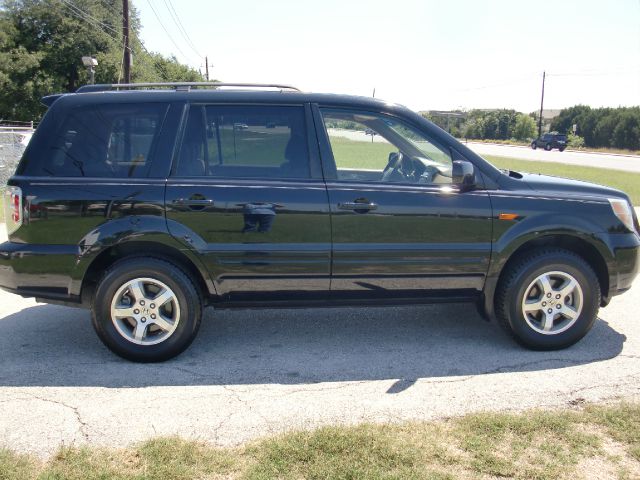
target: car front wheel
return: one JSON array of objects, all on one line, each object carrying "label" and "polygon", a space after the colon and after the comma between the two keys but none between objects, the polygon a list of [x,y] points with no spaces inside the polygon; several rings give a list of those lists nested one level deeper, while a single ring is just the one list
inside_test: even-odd
[{"label": "car front wheel", "polygon": [[537,150],[537,145],[534,141],[531,145],[531,148],[535,150],[536,148]]},{"label": "car front wheel", "polygon": [[95,294],[92,309],[93,325],[99,337],[108,348],[118,355],[129,360],[140,362],[153,362],[167,360],[179,354],[187,348],[196,336],[202,316],[202,302],[196,288],[183,271],[171,263],[156,258],[141,257],[123,259],[106,271],[99,284]]},{"label": "car front wheel", "polygon": [[546,144],[545,144],[544,148],[547,152],[548,151],[552,150],[552,145],[548,143]]},{"label": "car front wheel", "polygon": [[496,312],[500,325],[520,343],[529,348],[537,350],[553,350],[567,347],[577,342],[590,330],[596,319],[600,302],[600,289],[598,279],[591,267],[578,255],[562,249],[545,249],[530,251],[510,266],[501,279],[496,294]]}]

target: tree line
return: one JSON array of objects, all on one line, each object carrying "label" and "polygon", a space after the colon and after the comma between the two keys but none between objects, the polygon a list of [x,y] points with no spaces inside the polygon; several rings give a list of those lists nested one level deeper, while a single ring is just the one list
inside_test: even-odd
[{"label": "tree line", "polygon": [[[580,105],[560,110],[559,116],[555,117],[544,129],[569,135],[570,145],[597,148],[605,147],[636,150],[640,150],[640,107],[596,108]],[[505,109],[501,110],[477,110],[435,113],[423,111],[422,115],[459,138],[478,139],[530,141],[537,136],[537,113],[524,114],[513,110]],[[574,124],[576,128],[575,136],[573,130]]]},{"label": "tree line", "polygon": [[576,134],[584,139],[584,145],[592,148],[609,147],[623,149],[640,150],[640,107],[594,108],[582,105],[578,105],[567,109],[563,109],[558,117],[554,118],[551,124],[551,129],[563,133],[572,132],[574,124],[576,127]]},{"label": "tree line", "polygon": [[423,112],[422,115],[458,138],[479,139],[507,140],[512,139],[524,141],[531,140],[537,133],[536,121],[533,116],[521,113],[511,109],[491,110],[483,110],[476,109],[466,112],[460,111],[439,113]]},{"label": "tree line", "polygon": [[[48,94],[74,91],[80,86],[89,82],[89,74],[81,59],[82,56],[94,56],[98,62],[95,73],[95,83],[118,83],[122,78],[123,45],[122,32],[122,2],[118,0],[0,0],[0,119],[27,121],[39,120],[46,108],[40,104],[40,98]],[[133,62],[131,78],[135,82],[202,81],[202,76],[198,71],[180,63],[175,57],[165,57],[160,54],[148,51],[139,39],[140,21],[137,11],[131,5],[130,18],[130,46]]]}]

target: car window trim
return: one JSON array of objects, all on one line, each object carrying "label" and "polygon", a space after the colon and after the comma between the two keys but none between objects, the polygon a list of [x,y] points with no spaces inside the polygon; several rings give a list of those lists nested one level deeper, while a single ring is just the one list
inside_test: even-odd
[{"label": "car window trim", "polygon": [[[336,106],[320,104],[312,104],[318,139],[320,146],[321,159],[326,182],[357,183],[369,185],[395,185],[416,186],[418,184],[405,182],[392,182],[388,183],[346,180],[340,180],[337,176],[337,167],[331,146],[329,137],[321,110],[341,110],[347,112],[356,112],[366,114],[389,117],[397,120],[402,124],[406,124],[420,133],[432,144],[444,152],[448,152],[453,163],[454,155],[461,158],[454,159],[465,159],[458,151],[454,151],[451,146],[446,146],[437,141],[433,140],[431,135],[429,135],[418,125],[403,117],[386,112],[360,108],[354,108],[342,106]],[[441,187],[433,189],[440,191],[442,186],[451,186],[451,184],[419,184],[422,188],[429,187]]]},{"label": "car window trim", "polygon": [[197,176],[177,176],[177,171],[179,160],[179,154],[184,138],[190,108],[197,106],[204,108],[208,106],[219,107],[297,107],[303,109],[304,127],[306,131],[307,148],[307,152],[309,167],[309,176],[305,178],[298,178],[284,177],[271,179],[277,181],[283,181],[292,180],[296,181],[315,180],[319,180],[323,179],[320,165],[319,153],[312,147],[316,141],[315,132],[312,132],[313,124],[309,104],[308,102],[283,103],[245,102],[226,102],[186,101],[184,110],[180,127],[179,138],[176,149],[174,153],[170,175],[173,178],[189,178],[228,179],[240,179],[249,180],[264,179],[263,177],[251,176],[216,176],[208,175],[203,177]]}]

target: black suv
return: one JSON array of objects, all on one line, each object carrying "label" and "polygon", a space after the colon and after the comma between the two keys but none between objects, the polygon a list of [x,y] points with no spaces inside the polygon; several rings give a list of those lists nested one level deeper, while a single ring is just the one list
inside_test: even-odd
[{"label": "black suv", "polygon": [[545,176],[498,170],[441,129],[406,108],[371,98],[304,93],[283,87],[275,91],[220,88],[221,84],[103,85],[81,87],[76,93],[44,97],[49,108],[4,193],[9,241],[0,246],[0,286],[11,292],[43,301],[91,308],[94,328],[110,350],[134,361],[161,361],[183,352],[197,334],[204,308],[357,305],[475,301],[485,319],[494,318],[523,345],[536,349],[557,349],[576,343],[593,325],[599,307],[629,288],[638,271],[640,244],[638,220],[626,194],[608,187]]},{"label": "black suv", "polygon": [[539,147],[549,151],[553,149],[557,149],[561,152],[565,150],[567,146],[567,136],[563,134],[553,133],[547,133],[542,136],[536,139],[531,143],[531,148],[535,150]]}]

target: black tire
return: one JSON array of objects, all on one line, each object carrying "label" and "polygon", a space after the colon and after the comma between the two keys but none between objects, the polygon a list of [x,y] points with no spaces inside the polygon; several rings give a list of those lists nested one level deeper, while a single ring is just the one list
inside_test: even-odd
[{"label": "black tire", "polygon": [[552,145],[548,143],[544,146],[545,151],[549,151],[552,150]]},{"label": "black tire", "polygon": [[[529,251],[509,266],[500,279],[495,298],[496,316],[501,327],[514,337],[521,345],[534,350],[555,350],[565,348],[575,343],[585,336],[592,327],[596,319],[600,302],[600,288],[597,276],[583,258],[567,250],[550,248]],[[568,328],[562,332],[560,327],[557,333],[542,333],[533,329],[531,317],[525,318],[523,300],[528,288],[539,276],[551,272],[560,272],[569,275],[575,279],[581,289],[582,310],[573,324],[559,315],[558,320],[567,322]]]},{"label": "black tire", "polygon": [[534,151],[535,150],[537,149],[537,145],[535,141],[533,143],[532,141],[531,147]]},{"label": "black tire", "polygon": [[565,147],[559,147],[559,151],[562,152],[567,148]]},{"label": "black tire", "polygon": [[[203,309],[201,296],[196,288],[183,271],[171,263],[156,258],[144,257],[133,257],[120,260],[107,270],[99,282],[92,304],[92,323],[100,339],[114,353],[126,359],[137,362],[158,362],[167,360],[183,352],[191,343],[199,330]],[[173,295],[169,305],[175,316],[171,333],[162,331],[150,319],[144,328],[145,336],[152,335],[152,326],[155,330],[156,338],[166,334],[166,338],[155,344],[138,344],[128,338],[116,328],[116,321],[112,320],[111,308],[115,297],[127,283],[140,278],[149,279],[163,284],[171,290]],[[138,323],[132,318],[124,321],[134,325]],[[152,299],[147,301],[151,307]],[[142,318],[143,323],[148,321]]]}]

